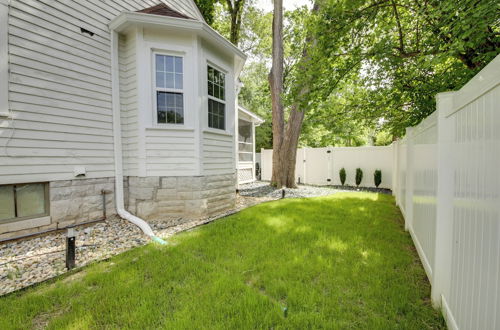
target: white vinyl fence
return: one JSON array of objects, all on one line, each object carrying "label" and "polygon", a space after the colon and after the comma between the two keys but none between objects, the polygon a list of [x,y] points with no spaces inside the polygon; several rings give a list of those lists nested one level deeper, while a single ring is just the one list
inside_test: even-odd
[{"label": "white vinyl fence", "polygon": [[439,94],[437,98],[437,111],[415,127],[407,129],[406,138],[395,143],[395,179],[393,192],[396,196],[396,200],[405,217],[405,226],[410,232],[432,286],[432,300],[435,306],[441,306],[450,329],[500,329],[500,55],[459,91]]},{"label": "white vinyl fence", "polygon": [[[339,170],[344,167],[347,175],[345,184],[355,186],[355,174],[356,168],[361,168],[363,172],[363,179],[360,186],[365,187],[374,187],[374,171],[379,168],[382,172],[382,181],[380,188],[392,189],[393,163],[393,158],[394,146],[388,146],[384,147],[336,147],[314,148],[301,148],[297,150],[296,171],[296,182],[314,185],[340,185]],[[268,149],[262,149],[261,154],[262,176],[262,180],[270,181],[272,173],[272,150]]]},{"label": "white vinyl fence", "polygon": [[[405,227],[410,233],[432,287],[432,299],[434,306],[441,308],[450,329],[500,329],[500,54],[459,91],[437,94],[437,110],[416,127],[408,128],[405,138],[394,143],[389,147],[343,148],[304,148],[298,150],[296,169],[297,181],[320,185],[339,184],[338,170],[343,166],[347,171],[347,184],[353,184],[355,167],[361,167],[364,172],[363,186],[373,186],[373,170],[382,169],[383,174],[382,187],[391,188],[405,219]],[[262,180],[271,179],[272,150],[262,150]]]}]

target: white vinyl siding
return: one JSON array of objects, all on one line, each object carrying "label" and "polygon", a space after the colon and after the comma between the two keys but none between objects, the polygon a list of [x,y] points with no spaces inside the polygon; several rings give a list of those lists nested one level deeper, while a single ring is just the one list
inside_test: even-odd
[{"label": "white vinyl siding", "polygon": [[137,100],[136,56],[135,49],[135,34],[131,33],[126,36],[120,36],[119,45],[120,84],[121,117],[122,139],[123,161],[123,169],[125,175],[137,175],[138,167],[138,123]]},{"label": "white vinyl siding", "polygon": [[146,172],[147,176],[183,176],[198,175],[198,164],[195,155],[195,138],[192,130],[159,129],[151,128],[146,130]]},{"label": "white vinyl siding", "polygon": [[209,132],[204,132],[203,137],[203,164],[204,174],[213,175],[235,173],[234,143],[233,136]]},{"label": "white vinyl siding", "polygon": [[[72,179],[74,166],[85,166],[88,178],[114,176],[111,97],[110,38],[108,23],[122,11],[136,11],[156,5],[161,1],[125,0],[100,1],[96,0],[73,2],[46,0],[11,0],[9,8],[8,30],[9,46],[9,106],[15,119],[1,119],[4,126],[0,132],[0,184]],[[134,69],[131,48],[121,42],[120,47],[129,53],[120,56],[120,61],[125,61],[126,67],[120,69],[120,83],[125,97],[121,101],[126,110],[123,114],[124,169],[126,174],[134,172],[137,146],[134,140],[134,91],[131,87],[134,83],[131,73]],[[191,17],[199,18],[199,13],[191,0],[173,1],[163,2]],[[82,34],[80,28],[90,31],[95,35]]]}]

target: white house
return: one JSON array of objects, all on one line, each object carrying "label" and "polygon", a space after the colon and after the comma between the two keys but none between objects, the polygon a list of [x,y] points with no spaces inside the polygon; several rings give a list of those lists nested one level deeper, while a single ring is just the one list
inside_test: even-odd
[{"label": "white house", "polygon": [[0,240],[80,224],[116,214],[138,224],[148,234],[148,226],[139,217],[149,221],[208,216],[234,206],[236,183],[237,79],[245,60],[243,53],[206,24],[193,0],[90,0],[86,1],[40,0],[0,0]]},{"label": "white house", "polygon": [[255,165],[256,161],[255,156],[255,128],[264,122],[263,119],[254,113],[238,105],[238,180],[238,184],[248,183],[255,181],[256,177]]}]

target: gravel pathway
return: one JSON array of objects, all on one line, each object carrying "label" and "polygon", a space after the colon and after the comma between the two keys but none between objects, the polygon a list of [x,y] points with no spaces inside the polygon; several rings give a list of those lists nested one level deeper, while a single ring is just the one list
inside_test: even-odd
[{"label": "gravel pathway", "polygon": [[[60,231],[21,240],[13,241],[0,244],[0,295],[6,294],[65,273],[65,231]],[[76,267],[81,267],[95,261],[102,260],[136,247],[149,243],[149,239],[134,225],[124,220],[115,217],[95,224],[75,228],[76,242]],[[161,237],[167,238],[179,232],[188,230],[201,225],[237,212],[247,207],[267,201],[280,199],[282,195],[282,190],[273,188],[266,182],[256,182],[240,186],[235,209],[227,211],[211,218],[197,219],[178,219],[175,225],[162,223],[152,223],[153,230]],[[307,186],[299,186],[298,189],[285,189],[285,198],[309,197],[330,195],[339,191],[332,188]]]},{"label": "gravel pathway", "polygon": [[[269,182],[258,181],[258,182],[251,183],[243,185],[240,185],[240,195],[247,197],[257,197],[273,199],[277,199],[281,198],[282,194],[282,189],[277,189],[270,186]],[[285,188],[285,198],[293,198],[314,197],[330,195],[342,191],[331,187],[310,186],[304,185],[299,185],[297,189],[293,189]]]}]

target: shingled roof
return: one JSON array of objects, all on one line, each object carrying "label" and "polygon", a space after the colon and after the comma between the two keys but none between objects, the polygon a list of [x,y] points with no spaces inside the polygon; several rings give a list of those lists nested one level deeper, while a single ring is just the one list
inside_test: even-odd
[{"label": "shingled roof", "polygon": [[138,11],[136,12],[143,13],[157,15],[167,16],[171,17],[187,19],[193,19],[171,8],[167,5],[163,3],[158,4],[158,5],[151,7]]}]

